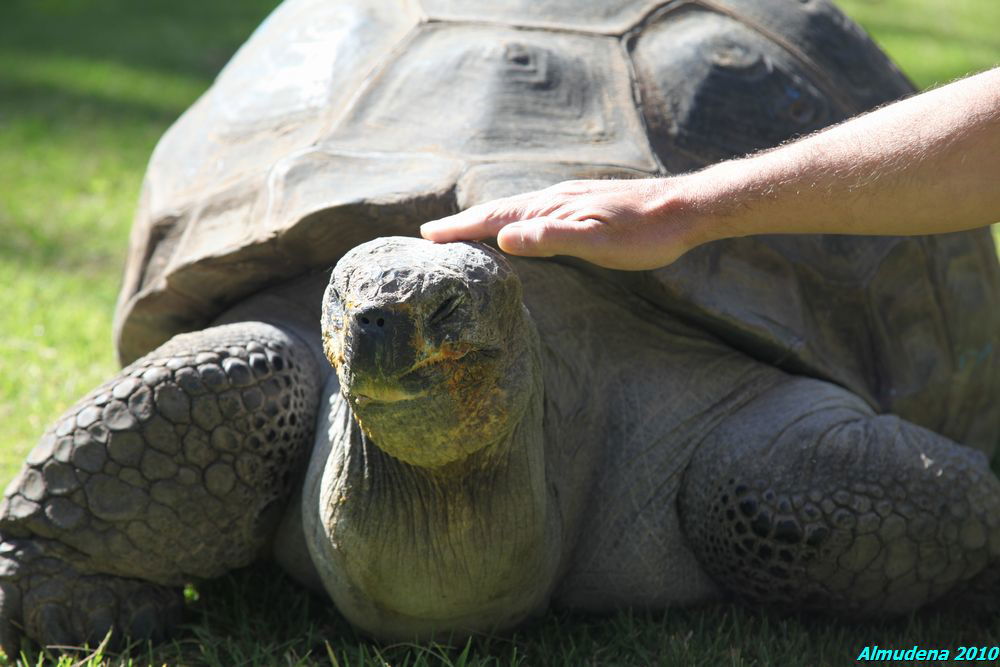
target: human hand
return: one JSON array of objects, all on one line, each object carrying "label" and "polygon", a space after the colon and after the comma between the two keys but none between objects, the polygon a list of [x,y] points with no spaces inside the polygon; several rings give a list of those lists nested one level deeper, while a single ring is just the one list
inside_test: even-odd
[{"label": "human hand", "polygon": [[495,235],[500,249],[514,255],[544,257],[555,255],[571,255],[607,268],[627,270],[651,269],[669,264],[700,242],[689,207],[683,200],[683,177],[658,179],[566,181],[542,190],[500,199],[474,206],[452,216],[429,222],[421,226],[421,236],[435,242],[477,240]]}]

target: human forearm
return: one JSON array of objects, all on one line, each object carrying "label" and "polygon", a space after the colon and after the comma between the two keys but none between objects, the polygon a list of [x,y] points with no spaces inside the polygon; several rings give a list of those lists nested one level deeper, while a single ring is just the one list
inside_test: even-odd
[{"label": "human forearm", "polygon": [[762,233],[922,234],[960,230],[988,224],[1000,218],[1000,69],[995,69],[865,115],[783,147],[739,160],[722,163],[690,176],[688,196],[694,196],[708,216],[698,224],[707,239]]}]

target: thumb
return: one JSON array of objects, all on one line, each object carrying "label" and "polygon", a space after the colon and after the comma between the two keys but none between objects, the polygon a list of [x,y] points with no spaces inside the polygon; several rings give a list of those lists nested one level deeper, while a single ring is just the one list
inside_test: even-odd
[{"label": "thumb", "polygon": [[584,258],[592,254],[594,244],[601,242],[595,236],[599,235],[601,223],[594,220],[586,220],[582,221],[543,217],[520,221],[504,226],[497,234],[497,243],[504,252],[515,255],[534,257],[546,257],[554,255],[571,255]]}]

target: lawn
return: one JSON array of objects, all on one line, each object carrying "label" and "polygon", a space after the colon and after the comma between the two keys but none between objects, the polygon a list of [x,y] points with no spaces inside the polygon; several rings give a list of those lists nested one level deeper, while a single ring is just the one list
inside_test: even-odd
[{"label": "lawn", "polygon": [[[131,218],[147,157],[164,129],[209,85],[215,73],[272,7],[272,0],[3,0],[0,4],[0,286],[0,479],[10,479],[45,426],[78,397],[115,371],[110,326]],[[553,614],[511,637],[482,640],[465,647],[380,647],[357,638],[326,604],[301,592],[273,569],[262,565],[191,591],[190,624],[177,642],[159,648],[135,647],[134,664],[296,664],[317,661],[340,665],[389,664],[547,665],[551,664],[836,665],[852,662],[866,644],[955,648],[967,644],[991,646],[1000,643],[1000,623],[956,613],[926,613],[898,623],[853,625],[772,616],[733,606],[598,618]],[[994,0],[849,0],[840,4],[869,30],[919,86],[928,86],[1000,63],[1000,4]]]}]

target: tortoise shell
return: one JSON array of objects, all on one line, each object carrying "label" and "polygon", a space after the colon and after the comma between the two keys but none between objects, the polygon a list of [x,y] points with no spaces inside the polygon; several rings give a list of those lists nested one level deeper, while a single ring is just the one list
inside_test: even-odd
[{"label": "tortoise shell", "polygon": [[[288,0],[274,12],[232,59],[211,88],[166,133],[150,159],[115,321],[120,360],[128,363],[181,331],[202,328],[226,308],[267,286],[331,266],[347,250],[378,235],[416,235],[418,224],[485,200],[574,178],[677,174],[779,143],[913,92],[911,84],[857,26],[825,0]],[[1000,315],[981,305],[999,302],[996,260],[987,231],[928,238],[758,237],[710,243],[658,272],[604,275],[771,364],[840,383],[883,410],[922,412],[917,422],[966,441],[995,428],[993,410],[934,408],[932,397],[959,379],[987,399],[995,393],[997,358],[991,348]]]}]

